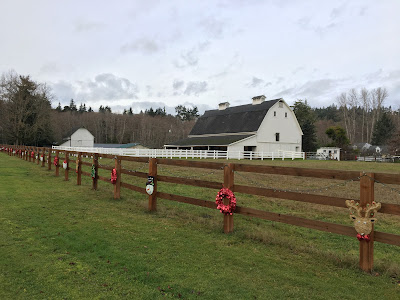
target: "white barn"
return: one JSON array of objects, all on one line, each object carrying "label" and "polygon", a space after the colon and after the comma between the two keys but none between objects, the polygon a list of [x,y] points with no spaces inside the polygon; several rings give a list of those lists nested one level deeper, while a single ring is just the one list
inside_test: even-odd
[{"label": "white barn", "polygon": [[94,147],[94,136],[85,128],[81,127],[80,129],[74,130],[72,134],[68,135],[68,137],[64,138],[65,142],[60,145],[60,146],[69,147]]},{"label": "white barn", "polygon": [[303,134],[296,117],[293,111],[282,98],[266,101],[264,95],[252,98],[252,104],[230,107],[228,102],[219,104],[219,109],[206,111],[197,121],[187,138],[175,142],[164,146],[164,148],[169,149],[211,150],[234,151],[270,152],[287,151],[301,152],[302,136]]}]

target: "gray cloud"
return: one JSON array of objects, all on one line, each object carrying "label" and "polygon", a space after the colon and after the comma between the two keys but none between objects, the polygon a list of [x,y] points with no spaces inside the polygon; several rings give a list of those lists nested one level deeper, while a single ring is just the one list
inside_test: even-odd
[{"label": "gray cloud", "polygon": [[198,96],[198,95],[207,91],[207,86],[208,86],[207,82],[203,81],[201,82],[188,82],[188,83],[184,92],[185,95],[193,95]]},{"label": "gray cloud", "polygon": [[342,16],[344,13],[346,9],[347,4],[345,1],[343,4],[339,6],[332,9],[330,15],[331,18],[334,19],[335,19]]},{"label": "gray cloud", "polygon": [[226,23],[220,20],[218,20],[214,17],[212,16],[208,16],[200,21],[199,24],[203,29],[206,34],[211,37],[219,39],[223,37],[224,29],[226,27]]},{"label": "gray cloud", "polygon": [[128,79],[119,77],[109,73],[104,73],[96,76],[94,80],[80,81],[74,83],[70,83],[63,81],[51,84],[50,85],[56,95],[58,96],[59,100],[65,103],[69,103],[69,100],[72,98],[78,101],[93,101],[108,100],[131,99],[137,99],[138,88],[137,85],[129,81]]},{"label": "gray cloud", "polygon": [[75,89],[71,83],[64,81],[60,81],[56,83],[50,83],[49,85],[56,96],[57,98],[57,102],[59,102],[64,106],[68,104],[71,99],[75,99],[76,98]]},{"label": "gray cloud", "polygon": [[154,40],[146,38],[141,38],[129,43],[125,44],[121,46],[120,51],[123,53],[136,52],[140,52],[144,54],[149,54],[147,55],[153,54],[161,50],[161,48]]},{"label": "gray cloud", "polygon": [[93,22],[87,21],[79,20],[75,22],[74,27],[74,31],[79,33],[91,31],[94,31],[102,29],[106,26],[105,25],[104,23],[97,22]]},{"label": "gray cloud", "polygon": [[247,86],[253,88],[262,87],[266,87],[272,84],[271,82],[265,82],[264,80],[253,76],[251,82],[248,83]]},{"label": "gray cloud", "polygon": [[178,68],[184,68],[190,66],[195,66],[198,64],[199,58],[200,53],[204,51],[209,47],[210,43],[209,41],[205,41],[199,43],[195,46],[188,50],[182,53],[178,59],[173,60],[173,65]]},{"label": "gray cloud", "polygon": [[190,66],[194,66],[197,65],[199,59],[198,58],[195,54],[195,50],[193,49],[189,51],[186,51],[188,52],[182,54],[181,57],[186,63],[186,64]]},{"label": "gray cloud", "polygon": [[263,84],[264,82],[265,81],[261,79],[256,77],[253,77],[251,81],[248,85],[248,86],[253,87],[257,87]]},{"label": "gray cloud", "polygon": [[[136,102],[132,102],[132,104],[128,106],[118,105],[109,105],[111,108],[113,112],[117,112],[122,113],[124,109],[129,109],[131,106],[134,113],[140,113],[140,111],[144,111],[151,108],[155,109],[160,108],[164,108],[164,106],[167,113],[168,114],[174,115],[176,114],[175,109],[175,107],[167,105],[165,102],[155,101],[140,101]],[[197,106],[199,113],[202,114],[207,110],[214,109],[209,106],[210,105],[202,104],[197,104],[197,105],[191,102],[185,102],[181,105],[188,107],[192,107]]]},{"label": "gray cloud", "polygon": [[172,83],[174,84],[172,85],[174,90],[178,90],[182,88],[184,85],[184,81],[182,80],[176,80]]},{"label": "gray cloud", "polygon": [[327,23],[329,24],[321,25],[313,25],[311,21],[313,20],[309,17],[304,17],[297,20],[296,23],[301,29],[308,31],[312,31],[319,35],[321,37],[331,30],[337,26],[337,23],[333,22],[334,21]]}]

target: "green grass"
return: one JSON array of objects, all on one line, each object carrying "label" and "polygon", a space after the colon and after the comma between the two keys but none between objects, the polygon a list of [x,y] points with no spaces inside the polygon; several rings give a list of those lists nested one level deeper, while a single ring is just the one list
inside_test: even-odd
[{"label": "green grass", "polygon": [[[54,172],[0,152],[0,299],[111,299],[116,298],[139,299],[281,299],[285,298],[306,299],[394,299],[400,298],[400,248],[375,242],[375,269],[371,276],[358,270],[358,240],[352,238],[236,215],[234,234],[225,235],[222,231],[222,216],[218,211],[159,199],[157,213],[147,213],[147,196],[123,189],[121,200],[113,200],[112,185],[99,181],[99,191],[91,191],[91,180],[85,176],[81,186],[77,186],[74,171],[68,183],[54,176]],[[246,195],[237,195],[239,205],[350,225],[347,210],[306,204]],[[251,177],[237,174],[234,181],[243,184],[295,189],[324,187],[332,182],[265,175]],[[333,162],[271,161],[239,161],[245,163],[260,163],[286,166],[348,169],[384,172],[397,172],[384,164],[337,164]],[[159,174],[175,175],[222,182],[222,171],[199,170],[195,171],[174,167],[160,166]],[[216,194],[214,190],[160,183],[160,190],[212,201]],[[399,217],[378,214],[377,230],[400,234]],[[350,182],[344,186],[328,189],[327,194],[357,196],[358,184]],[[384,200],[400,204],[399,195],[377,184],[377,194]],[[145,185],[145,179],[123,175],[124,181],[141,186]],[[124,166],[146,172],[146,164],[132,163]],[[109,171],[102,171],[101,175],[109,177]],[[103,164],[112,164],[104,159]]]}]

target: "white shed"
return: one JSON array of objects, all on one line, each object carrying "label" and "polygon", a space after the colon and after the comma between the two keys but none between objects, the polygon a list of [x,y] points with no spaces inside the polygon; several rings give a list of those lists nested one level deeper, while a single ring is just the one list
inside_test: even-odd
[{"label": "white shed", "polygon": [[67,141],[63,143],[59,146],[70,147],[93,147],[94,145],[94,136],[85,128],[82,127],[72,132],[74,133],[69,135],[65,138],[63,138]]},{"label": "white shed", "polygon": [[322,147],[317,150],[317,154],[323,155],[326,159],[335,160],[340,161],[340,149],[342,148],[334,147]]}]

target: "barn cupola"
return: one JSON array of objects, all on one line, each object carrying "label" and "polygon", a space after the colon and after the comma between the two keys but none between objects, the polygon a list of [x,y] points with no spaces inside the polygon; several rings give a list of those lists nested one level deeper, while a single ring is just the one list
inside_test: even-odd
[{"label": "barn cupola", "polygon": [[252,105],[256,105],[260,104],[265,101],[266,97],[263,95],[259,95],[261,96],[256,96],[252,98],[253,102],[252,100]]},{"label": "barn cupola", "polygon": [[220,110],[224,110],[228,108],[229,108],[230,104],[229,102],[221,102],[223,103],[219,103],[219,107],[218,109]]}]

